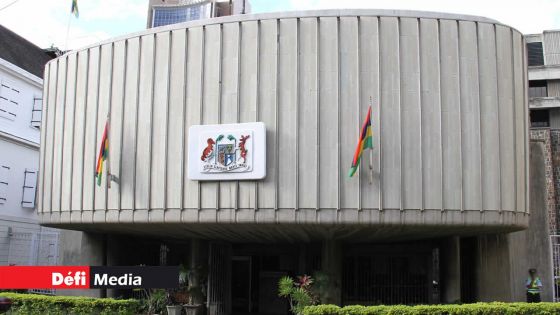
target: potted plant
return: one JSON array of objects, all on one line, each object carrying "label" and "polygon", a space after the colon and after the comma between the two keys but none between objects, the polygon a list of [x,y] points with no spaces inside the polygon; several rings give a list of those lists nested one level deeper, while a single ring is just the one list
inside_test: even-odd
[{"label": "potted plant", "polygon": [[154,314],[163,314],[165,307],[167,303],[166,298],[166,291],[163,289],[143,289],[140,291],[141,299],[140,297],[141,308],[144,312],[151,315]]},{"label": "potted plant", "polygon": [[201,266],[197,266],[189,270],[183,269],[183,273],[187,292],[189,297],[187,304],[183,305],[187,315],[204,315],[205,288],[204,284],[206,283],[205,276],[206,274]]},{"label": "potted plant", "polygon": [[175,300],[174,295],[172,291],[168,291],[167,294],[167,304],[166,306],[168,315],[181,315],[182,309],[183,308],[181,304],[180,304]]},{"label": "potted plant", "polygon": [[184,265],[180,265],[179,280],[179,287],[175,289],[169,289],[165,292],[167,292],[166,306],[168,315],[182,315],[183,304],[188,302],[189,298],[189,294],[187,290],[187,271]]}]

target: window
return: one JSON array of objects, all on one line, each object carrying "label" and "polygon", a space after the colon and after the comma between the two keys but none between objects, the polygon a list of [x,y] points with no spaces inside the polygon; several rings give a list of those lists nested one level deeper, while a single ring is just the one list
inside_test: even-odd
[{"label": "window", "polygon": [[185,6],[163,7],[157,7],[153,9],[153,16],[152,27],[155,27],[173,24],[202,19],[210,17],[210,4],[206,3],[205,4]]},{"label": "window", "polygon": [[531,43],[527,43],[528,61],[528,66],[540,66],[544,65],[544,61],[543,50],[542,42],[533,42]]},{"label": "window", "polygon": [[547,81],[545,80],[532,80],[534,81],[529,81],[529,97],[546,97],[548,96],[547,91]]},{"label": "window", "polygon": [[0,204],[5,204],[7,200],[8,181],[8,177],[10,168],[8,166],[0,165]]},{"label": "window", "polygon": [[22,198],[22,207],[31,208],[35,207],[36,192],[37,180],[37,170],[30,170],[26,169],[24,173],[24,182]]},{"label": "window", "polygon": [[530,113],[531,127],[549,127],[549,111],[547,110],[531,110]]},{"label": "window", "polygon": [[19,104],[20,93],[19,89],[3,80],[0,84],[0,117],[6,118],[10,120],[15,120],[16,116],[16,109]]},{"label": "window", "polygon": [[31,120],[31,125],[33,128],[40,129],[42,116],[42,98],[40,97],[35,96],[33,100],[33,104]]}]

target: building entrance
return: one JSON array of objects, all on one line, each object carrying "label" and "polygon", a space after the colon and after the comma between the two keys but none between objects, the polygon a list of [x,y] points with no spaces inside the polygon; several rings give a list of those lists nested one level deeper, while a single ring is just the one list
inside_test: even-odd
[{"label": "building entrance", "polygon": [[294,276],[306,273],[307,269],[307,254],[313,251],[298,245],[283,245],[277,244],[273,246],[267,245],[233,244],[231,263],[231,305],[232,313],[236,315],[254,314],[265,315],[284,315],[290,313],[287,299],[278,297],[278,283],[281,277],[288,275]]},{"label": "building entrance", "polygon": [[232,309],[236,312],[241,313],[246,312],[250,313],[253,309],[252,300],[252,260],[252,256],[234,256],[232,259]]},{"label": "building entrance", "polygon": [[439,257],[438,250],[428,245],[400,245],[357,245],[348,247],[344,254],[342,281],[342,297],[344,305],[360,304],[362,305],[421,304],[439,303]]},{"label": "building entrance", "polygon": [[359,304],[363,305],[392,304],[431,304],[440,302],[440,260],[438,243],[427,241],[416,243],[378,244],[340,244],[340,251],[334,256],[322,257],[321,244],[295,245],[281,245],[232,244],[230,248],[228,273],[230,284],[217,284],[223,286],[230,286],[230,293],[224,295],[225,313],[229,309],[233,315],[257,314],[262,315],[289,315],[289,307],[287,299],[278,297],[278,281],[284,276],[314,275],[315,271],[321,271],[321,261],[325,259],[333,259],[340,262],[338,271],[326,271],[333,282],[341,285],[332,292],[338,292],[339,300],[334,303],[345,305]]}]

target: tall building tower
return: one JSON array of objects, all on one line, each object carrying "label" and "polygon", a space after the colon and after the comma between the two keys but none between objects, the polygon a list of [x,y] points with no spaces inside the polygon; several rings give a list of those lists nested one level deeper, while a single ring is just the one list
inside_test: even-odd
[{"label": "tall building tower", "polygon": [[147,22],[147,27],[149,28],[190,21],[215,17],[250,13],[250,7],[249,0],[229,0],[225,1],[207,0],[150,0]]}]

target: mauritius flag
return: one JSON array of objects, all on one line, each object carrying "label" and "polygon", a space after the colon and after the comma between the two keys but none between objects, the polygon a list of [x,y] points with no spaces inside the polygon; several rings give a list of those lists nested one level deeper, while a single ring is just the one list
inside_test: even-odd
[{"label": "mauritius flag", "polygon": [[366,118],[361,129],[359,141],[355,151],[351,167],[349,173],[349,177],[352,177],[355,173],[360,163],[362,153],[363,153],[364,149],[373,148],[372,140],[371,117],[371,105],[369,107]]},{"label": "mauritius flag", "polygon": [[107,159],[109,151],[109,142],[108,135],[109,121],[107,121],[104,130],[102,138],[98,157],[96,171],[95,176],[97,179],[97,185],[101,187],[102,174],[104,161]]},{"label": "mauritius flag", "polygon": [[75,15],[76,19],[77,18],[79,17],[79,13],[78,9],[77,0],[72,0],[71,13]]}]

